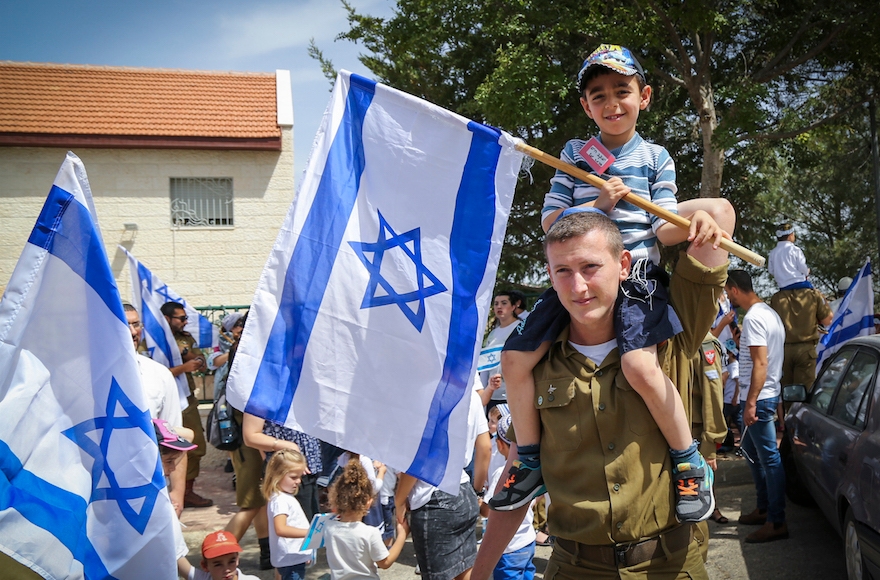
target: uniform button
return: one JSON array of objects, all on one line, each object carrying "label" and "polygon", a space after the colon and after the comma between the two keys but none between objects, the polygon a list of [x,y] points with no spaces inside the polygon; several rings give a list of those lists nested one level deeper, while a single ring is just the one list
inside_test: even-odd
[{"label": "uniform button", "polygon": [[614,492],[615,491],[619,491],[620,489],[620,485],[619,483],[615,483],[613,487]]},{"label": "uniform button", "polygon": [[555,396],[551,394],[552,395],[548,395],[548,401],[552,401],[551,402],[554,400]]},{"label": "uniform button", "polygon": [[617,522],[616,527],[618,528],[616,529],[621,529],[623,526],[623,522]]},{"label": "uniform button", "polygon": [[543,404],[543,397],[541,396],[539,396],[537,400],[537,402],[539,406]]},{"label": "uniform button", "polygon": [[604,411],[605,409],[605,404],[603,403],[599,403],[598,408],[600,411]]},{"label": "uniform button", "polygon": [[599,377],[603,376],[604,371],[601,370],[597,370],[595,373],[596,376]]},{"label": "uniform button", "polygon": [[613,450],[615,446],[614,443],[610,443],[609,442],[608,447],[609,450]]}]

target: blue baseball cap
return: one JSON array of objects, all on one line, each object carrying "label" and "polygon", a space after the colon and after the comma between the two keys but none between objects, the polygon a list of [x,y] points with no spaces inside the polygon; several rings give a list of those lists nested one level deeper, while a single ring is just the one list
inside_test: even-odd
[{"label": "blue baseball cap", "polygon": [[574,207],[565,209],[556,219],[551,226],[563,218],[572,215],[579,213],[593,213],[600,214],[604,216],[608,216],[605,212],[600,209],[590,206],[585,207]]},{"label": "blue baseball cap", "polygon": [[620,45],[602,44],[590,54],[583,63],[577,77],[578,92],[584,92],[583,80],[588,70],[595,66],[603,66],[613,71],[626,76],[638,75],[646,82],[645,73],[640,63],[629,49]]}]

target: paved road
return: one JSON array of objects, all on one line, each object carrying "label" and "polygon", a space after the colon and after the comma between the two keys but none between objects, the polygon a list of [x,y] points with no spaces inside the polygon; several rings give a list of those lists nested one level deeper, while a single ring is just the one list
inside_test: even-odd
[{"label": "paved road", "polygon": [[[711,580],[812,580],[846,580],[843,542],[817,508],[807,508],[788,504],[787,514],[791,538],[763,545],[745,544],[743,539],[755,528],[736,524],[736,520],[742,511],[750,512],[754,507],[754,491],[748,469],[741,458],[721,462],[716,485],[717,504],[732,523],[724,526],[710,522],[711,536],[708,569]],[[215,499],[217,506],[198,510],[186,509],[181,519],[188,527],[184,534],[193,554],[198,554],[201,540],[208,531],[222,528],[234,512],[234,497],[231,490],[231,475],[222,472],[223,457],[215,454],[207,457],[196,487]],[[396,580],[418,578],[414,573],[416,561],[409,540],[398,562],[388,570],[379,572],[382,580]],[[267,580],[274,579],[273,571],[259,571],[257,567],[258,551],[254,534],[251,529],[243,540],[242,571]],[[307,573],[308,580],[330,580],[322,550],[316,563]],[[538,547],[535,560],[539,573],[543,572],[551,549]],[[198,566],[197,555],[190,558]]]}]

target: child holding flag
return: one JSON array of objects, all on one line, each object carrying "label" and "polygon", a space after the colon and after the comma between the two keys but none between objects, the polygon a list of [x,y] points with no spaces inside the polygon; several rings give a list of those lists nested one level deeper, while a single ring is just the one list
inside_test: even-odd
[{"label": "child holding flag", "polygon": [[[682,329],[667,300],[668,277],[659,265],[658,241],[668,246],[688,241],[698,246],[711,242],[716,248],[735,224],[734,212],[726,200],[691,200],[677,204],[674,163],[664,148],[644,141],[635,130],[639,112],[648,108],[653,93],[640,64],[628,48],[604,43],[586,58],[578,75],[579,100],[587,116],[599,126],[599,136],[588,141],[573,138],[565,145],[561,158],[592,173],[612,175],[601,189],[557,171],[546,196],[542,220],[545,231],[560,217],[575,211],[607,212],[623,234],[623,241],[633,260],[628,279],[622,283],[614,318],[617,341],[599,345],[574,345],[598,367],[613,348],[618,347],[622,372],[645,403],[670,446],[677,494],[676,515],[680,521],[705,521],[714,511],[713,475],[692,438],[689,420],[678,392],[658,364],[657,348]],[[550,395],[537,397],[531,371],[568,324],[567,314],[553,289],[546,291],[527,320],[508,340],[502,356],[511,412],[516,429],[519,458],[501,491],[488,502],[493,509],[513,510],[545,492],[540,466],[540,426],[537,408],[554,404]],[[632,193],[691,220],[691,228],[687,232],[626,202],[625,195]],[[610,313],[590,312],[589,278],[603,265],[587,263],[561,275],[581,276],[584,292],[577,298],[586,316],[603,316]]]}]

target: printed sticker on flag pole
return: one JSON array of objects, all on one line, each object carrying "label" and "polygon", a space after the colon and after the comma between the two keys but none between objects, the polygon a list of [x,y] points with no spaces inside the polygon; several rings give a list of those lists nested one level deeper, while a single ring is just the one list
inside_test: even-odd
[{"label": "printed sticker on flag pole", "polygon": [[611,153],[596,137],[591,137],[580,150],[579,153],[596,173],[602,174],[614,163],[615,158]]}]

